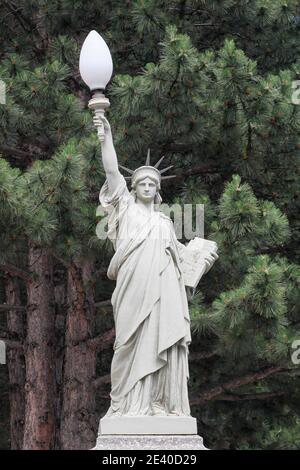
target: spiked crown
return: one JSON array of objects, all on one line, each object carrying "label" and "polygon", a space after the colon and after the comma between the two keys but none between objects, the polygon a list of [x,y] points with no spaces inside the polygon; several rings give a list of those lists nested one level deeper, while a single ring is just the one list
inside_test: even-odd
[{"label": "spiked crown", "polygon": [[147,177],[154,179],[158,184],[160,190],[160,186],[161,180],[168,179],[176,177],[176,175],[162,176],[163,172],[164,173],[175,165],[171,165],[161,170],[157,168],[163,160],[164,156],[159,159],[157,163],[153,166],[150,165],[150,149],[148,149],[145,165],[139,167],[135,170],[132,170],[119,164],[119,167],[127,172],[131,175],[124,178],[131,181],[131,186],[134,187],[138,181]]}]

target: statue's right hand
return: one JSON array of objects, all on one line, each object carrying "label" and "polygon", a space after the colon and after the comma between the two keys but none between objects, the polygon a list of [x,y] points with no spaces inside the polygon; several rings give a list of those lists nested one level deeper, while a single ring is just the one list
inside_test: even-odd
[{"label": "statue's right hand", "polygon": [[95,115],[93,118],[93,120],[96,127],[98,125],[102,122],[105,132],[110,132],[111,130],[111,128],[107,118],[104,116]]},{"label": "statue's right hand", "polygon": [[105,116],[94,115],[93,117],[93,121],[95,126],[98,127],[101,123],[102,122],[104,128],[105,134],[111,133],[111,127],[109,122]]},{"label": "statue's right hand", "polygon": [[104,115],[102,118],[101,117],[104,126],[105,132],[111,132],[111,128],[110,124],[108,120]]}]

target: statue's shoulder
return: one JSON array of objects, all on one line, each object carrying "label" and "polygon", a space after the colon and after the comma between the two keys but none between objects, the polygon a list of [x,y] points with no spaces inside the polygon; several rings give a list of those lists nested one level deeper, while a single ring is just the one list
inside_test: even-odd
[{"label": "statue's shoulder", "polygon": [[159,210],[158,212],[161,218],[168,221],[172,223],[172,219],[163,212]]},{"label": "statue's shoulder", "polygon": [[120,205],[123,205],[128,207],[128,208],[133,206],[135,205],[135,201],[133,196],[129,191],[125,191],[127,192],[124,192],[120,198],[119,197]]}]

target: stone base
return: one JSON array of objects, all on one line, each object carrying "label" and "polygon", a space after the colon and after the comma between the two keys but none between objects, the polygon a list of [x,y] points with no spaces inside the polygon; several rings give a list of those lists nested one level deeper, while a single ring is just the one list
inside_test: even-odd
[{"label": "stone base", "polygon": [[202,437],[195,435],[178,435],[176,436],[164,435],[99,435],[97,441],[96,446],[91,450],[179,450],[209,450],[204,447]]},{"label": "stone base", "polygon": [[188,416],[121,416],[117,417],[105,417],[100,420],[99,429],[99,435],[174,435],[197,435],[197,422],[195,418]]}]

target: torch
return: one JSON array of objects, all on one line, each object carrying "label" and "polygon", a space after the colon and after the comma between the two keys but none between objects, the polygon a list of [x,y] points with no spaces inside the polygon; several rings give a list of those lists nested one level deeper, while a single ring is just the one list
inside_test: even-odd
[{"label": "torch", "polygon": [[103,117],[106,109],[111,105],[104,93],[106,87],[111,78],[113,70],[113,64],[111,55],[108,46],[102,37],[94,30],[89,33],[84,42],[80,54],[79,67],[81,76],[83,80],[91,90],[92,96],[88,104],[89,108],[93,110],[94,114],[94,123],[96,127],[99,140],[104,142],[104,127],[101,117]]}]

